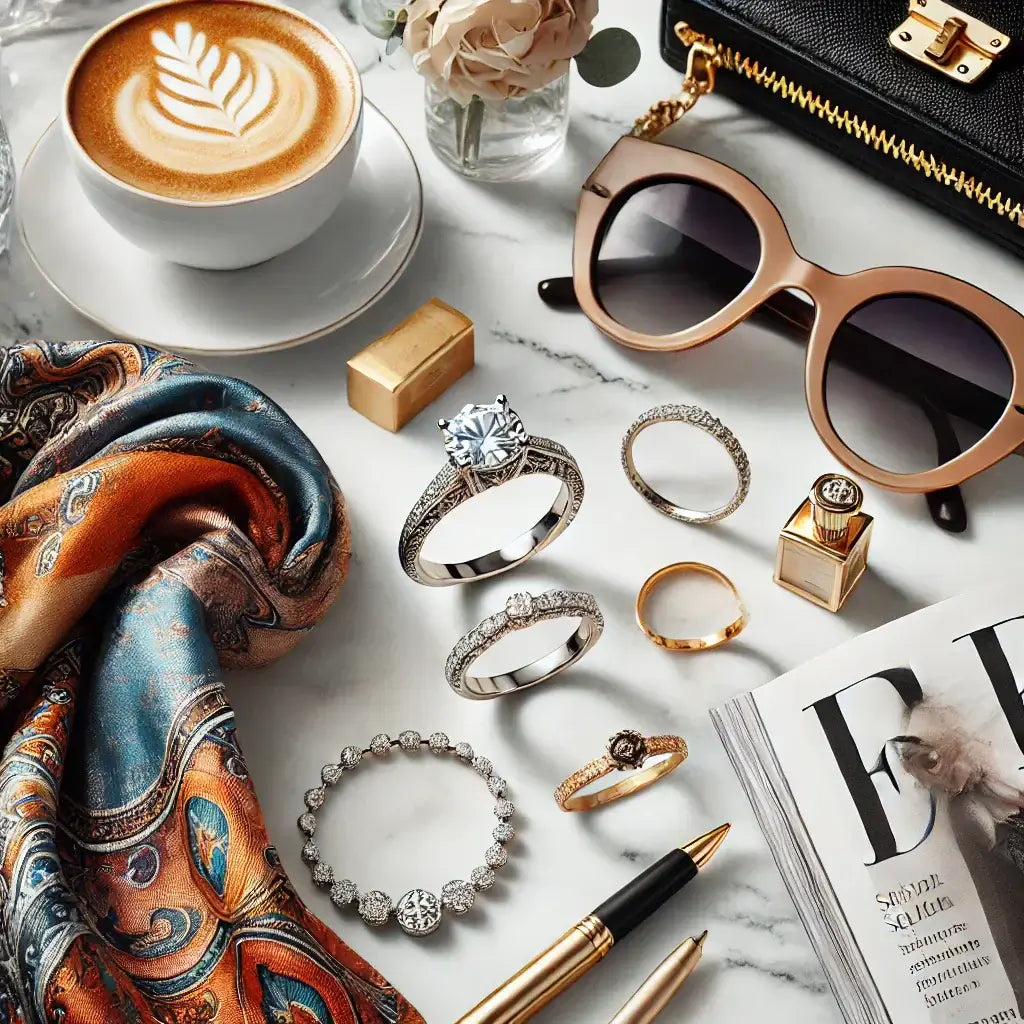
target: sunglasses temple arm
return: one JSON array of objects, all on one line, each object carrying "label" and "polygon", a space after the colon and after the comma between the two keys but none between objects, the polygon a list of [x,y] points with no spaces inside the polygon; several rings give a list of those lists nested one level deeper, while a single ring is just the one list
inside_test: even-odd
[{"label": "sunglasses temple arm", "polygon": [[[954,428],[947,414],[926,396],[909,390],[906,395],[917,403],[929,420],[936,439],[938,465],[944,465],[962,454],[962,449]],[[944,530],[953,533],[964,533],[967,528],[967,510],[961,490],[957,485],[925,494],[933,521]]]},{"label": "sunglasses temple arm", "polygon": [[563,311],[580,311],[580,306],[574,288],[573,277],[567,277],[551,278],[540,281],[537,286],[538,294],[542,301],[551,308]]}]

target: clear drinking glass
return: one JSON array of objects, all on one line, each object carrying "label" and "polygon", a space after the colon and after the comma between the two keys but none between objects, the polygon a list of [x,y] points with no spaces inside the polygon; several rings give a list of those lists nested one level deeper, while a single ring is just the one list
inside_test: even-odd
[{"label": "clear drinking glass", "polygon": [[0,41],[6,42],[25,35],[53,31],[95,27],[113,17],[129,5],[109,0],[0,0]]},{"label": "clear drinking glass", "polygon": [[426,117],[428,138],[434,151],[446,164],[467,177],[482,181],[501,182],[520,180],[539,172],[556,158],[565,142],[568,124],[569,74],[523,96],[494,105],[487,104],[475,97],[464,107],[429,82],[426,91]]}]

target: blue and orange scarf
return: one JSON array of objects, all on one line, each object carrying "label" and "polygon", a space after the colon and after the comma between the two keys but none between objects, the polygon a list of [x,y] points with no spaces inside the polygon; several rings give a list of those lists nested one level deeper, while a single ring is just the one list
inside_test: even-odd
[{"label": "blue and orange scarf", "polygon": [[0,729],[7,744],[0,767],[0,1021],[81,1024],[413,1024],[423,1019],[393,988],[306,909],[291,886],[265,829],[222,682],[222,669],[265,664],[291,649],[328,608],[348,567],[349,535],[343,499],[320,455],[283,411],[247,384],[202,372],[181,358],[125,343],[28,344],[0,351]]}]

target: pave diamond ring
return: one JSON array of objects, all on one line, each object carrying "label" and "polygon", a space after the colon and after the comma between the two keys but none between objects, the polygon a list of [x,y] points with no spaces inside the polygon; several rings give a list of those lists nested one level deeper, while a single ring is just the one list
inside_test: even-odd
[{"label": "pave diamond ring", "polygon": [[[509,597],[503,610],[485,619],[457,642],[446,663],[446,677],[452,689],[461,696],[471,699],[490,699],[540,683],[563,671],[584,656],[598,640],[604,628],[604,619],[593,596],[586,593],[550,589],[536,597],[526,593],[517,593]],[[513,632],[529,628],[542,621],[562,618],[579,618],[579,626],[563,644],[529,664],[496,675],[472,675],[470,670],[475,662],[501,639]]]},{"label": "pave diamond ring", "polygon": [[[632,423],[622,441],[621,458],[623,469],[635,490],[654,508],[670,518],[692,524],[708,524],[724,519],[738,509],[748,495],[751,475],[748,457],[733,433],[711,414],[697,406],[666,404],[647,410]],[[738,484],[733,497],[719,508],[708,511],[691,510],[676,504],[659,493],[647,483],[636,468],[633,453],[634,444],[642,431],[656,423],[679,422],[691,425],[707,433],[722,445],[732,460],[736,469]]]},{"label": "pave diamond ring", "polygon": [[[314,884],[329,891],[331,900],[339,909],[354,906],[362,920],[371,927],[385,926],[393,916],[404,932],[415,937],[427,936],[438,929],[445,913],[460,917],[473,907],[476,895],[492,887],[496,880],[495,872],[508,862],[506,844],[514,838],[515,830],[510,822],[516,809],[507,796],[507,784],[488,759],[477,755],[468,743],[451,744],[445,733],[435,732],[425,738],[413,730],[404,730],[395,740],[383,733],[374,736],[367,747],[347,746],[341,751],[338,763],[325,765],[321,773],[322,783],[306,792],[304,798],[306,809],[298,818],[298,828],[305,838],[300,857],[310,868]],[[380,890],[363,891],[351,879],[337,879],[333,869],[322,857],[315,838],[318,823],[316,815],[325,802],[327,790],[370,757],[386,758],[395,747],[411,755],[425,748],[435,755],[450,755],[471,767],[485,782],[494,800],[493,812],[497,821],[492,833],[492,845],[485,851],[483,864],[473,869],[468,880],[456,879],[445,883],[438,894],[422,888],[412,888],[396,902]]]},{"label": "pave diamond ring", "polygon": [[[565,448],[551,440],[528,435],[520,417],[510,408],[506,397],[500,394],[491,405],[467,405],[451,420],[439,420],[448,461],[412,508],[404,525],[399,542],[399,558],[406,573],[417,582],[431,587],[457,584],[494,576],[523,563],[556,539],[576,515],[583,501],[584,487],[578,464]],[[533,474],[553,476],[562,483],[549,510],[528,530],[495,551],[454,563],[433,562],[421,557],[428,535],[447,514],[483,491],[500,486],[520,476]]]}]

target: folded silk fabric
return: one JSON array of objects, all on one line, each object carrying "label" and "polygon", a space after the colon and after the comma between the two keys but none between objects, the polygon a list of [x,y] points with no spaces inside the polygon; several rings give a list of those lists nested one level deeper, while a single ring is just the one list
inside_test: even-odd
[{"label": "folded silk fabric", "polygon": [[261,393],[241,382],[205,373],[175,356],[124,343],[29,344],[0,351],[0,731],[6,746],[0,768],[0,1021],[83,1024],[367,1024],[423,1021],[402,997],[307,910],[291,887],[267,834],[235,730],[221,669],[264,664],[291,649],[326,610],[344,577],[350,547],[343,499],[320,456],[294,423]]}]

